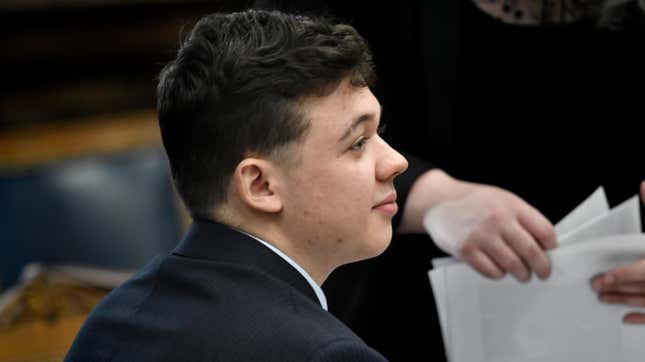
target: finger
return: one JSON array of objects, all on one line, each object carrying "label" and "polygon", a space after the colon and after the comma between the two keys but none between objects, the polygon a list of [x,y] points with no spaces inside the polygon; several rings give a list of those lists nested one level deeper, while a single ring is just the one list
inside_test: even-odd
[{"label": "finger", "polygon": [[525,203],[523,208],[520,209],[518,216],[518,220],[523,227],[537,240],[543,249],[547,250],[555,248],[557,246],[555,230],[551,222],[536,209],[530,205]]},{"label": "finger", "polygon": [[604,292],[599,295],[599,300],[604,303],[611,304],[622,304],[635,307],[645,307],[645,295],[639,294],[612,293],[604,293]]},{"label": "finger", "polygon": [[645,203],[645,181],[643,181],[640,186],[640,193],[642,202]]},{"label": "finger", "polygon": [[605,292],[619,293],[640,294],[645,295],[645,282],[637,282],[635,283],[630,283],[616,284],[604,287],[600,291],[604,293]]},{"label": "finger", "polygon": [[629,313],[623,317],[623,323],[630,324],[645,324],[645,314],[641,313],[634,312],[630,313]]},{"label": "finger", "polygon": [[482,243],[482,251],[488,255],[491,260],[502,268],[502,270],[510,273],[519,281],[523,282],[528,281],[530,277],[530,273],[527,267],[509,246],[500,239],[497,239],[492,242]]},{"label": "finger", "polygon": [[645,281],[645,259],[644,259],[628,265],[615,268],[606,272],[603,277],[602,282],[602,289],[612,285],[617,284],[621,284],[633,282],[638,282]]},{"label": "finger", "polygon": [[591,283],[592,289],[596,291],[600,291],[602,289],[603,285],[604,273],[594,276],[591,280]]},{"label": "finger", "polygon": [[546,279],[550,275],[551,269],[549,260],[536,241],[530,234],[517,223],[512,223],[503,230],[502,233],[504,240],[516,254],[520,256],[524,263],[530,267],[542,279]]},{"label": "finger", "polygon": [[461,253],[464,261],[465,261],[480,273],[489,278],[495,279],[499,279],[503,277],[506,273],[501,269],[485,254],[480,250],[474,246],[470,246],[462,249]]}]

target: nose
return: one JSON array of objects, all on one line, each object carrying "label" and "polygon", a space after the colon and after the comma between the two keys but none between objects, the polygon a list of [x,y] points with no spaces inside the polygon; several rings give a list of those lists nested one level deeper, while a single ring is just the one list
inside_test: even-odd
[{"label": "nose", "polygon": [[378,181],[390,181],[398,175],[406,171],[408,167],[408,163],[404,156],[392,148],[389,144],[379,137],[378,138],[379,145],[382,150],[376,162],[376,177]]}]

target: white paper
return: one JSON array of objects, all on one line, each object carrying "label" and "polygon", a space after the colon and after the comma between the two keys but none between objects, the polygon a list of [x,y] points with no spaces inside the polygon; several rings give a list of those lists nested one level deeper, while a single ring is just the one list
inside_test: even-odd
[{"label": "white paper", "polygon": [[[437,268],[436,264],[434,269],[430,270],[428,274],[431,282],[433,293],[435,297],[435,303],[437,310],[443,339],[444,349],[448,361],[450,361],[450,335],[448,319],[446,283],[445,278],[444,268]],[[433,264],[434,266],[434,259]]]},{"label": "white paper", "polygon": [[433,259],[433,269],[429,273],[437,308],[448,362],[480,361],[484,362],[527,361],[532,362],[585,361],[629,362],[642,361],[645,354],[645,329],[621,324],[622,317],[629,307],[602,305],[588,283],[592,276],[613,267],[631,262],[645,256],[645,237],[641,233],[638,197],[633,197],[609,211],[604,189],[600,187],[555,227],[560,246],[549,253],[552,263],[552,275],[546,282],[535,278],[525,285],[508,276],[499,282],[483,277],[466,264],[449,257]]},{"label": "white paper", "polygon": [[633,196],[606,214],[595,218],[587,222],[565,235],[558,235],[559,242],[560,246],[565,245],[569,245],[578,242],[601,237],[606,236],[639,233],[641,232],[639,199],[638,196]]},{"label": "white paper", "polygon": [[[555,225],[555,231],[557,236],[563,236],[570,233],[584,224],[588,221],[607,214],[610,210],[604,189],[601,185],[584,201]],[[559,243],[562,243],[559,237],[558,239]]]},{"label": "white paper", "polygon": [[645,235],[626,235],[589,241],[566,248],[555,249],[549,253],[555,267],[548,281],[533,280],[526,284],[520,283],[509,277],[499,281],[484,278],[465,264],[445,267],[447,307],[449,356],[451,362],[513,362],[517,361],[538,362],[574,362],[578,361],[621,362],[642,361],[645,351],[645,342],[624,349],[622,335],[631,332],[631,341],[645,341],[645,328],[627,330],[622,324],[622,316],[633,308],[606,305],[599,302],[589,283],[591,277],[610,268],[632,262],[645,256]]}]

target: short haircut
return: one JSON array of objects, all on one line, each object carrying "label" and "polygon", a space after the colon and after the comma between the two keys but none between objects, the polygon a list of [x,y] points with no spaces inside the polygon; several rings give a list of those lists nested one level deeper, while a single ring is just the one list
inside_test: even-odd
[{"label": "short haircut", "polygon": [[312,96],[323,96],[330,93],[347,77],[355,87],[371,86],[375,78],[370,51],[366,41],[349,25],[334,23],[326,19],[300,16],[274,11],[248,10],[241,12],[209,15],[198,21],[189,35],[182,43],[175,58],[162,70],[157,91],[158,117],[164,146],[166,150],[176,187],[193,217],[208,217],[216,207],[226,201],[226,196],[232,174],[240,161],[249,156],[273,157],[278,161],[289,157],[289,152],[282,152],[291,144],[298,144],[307,132],[310,122],[298,108],[299,101]]}]

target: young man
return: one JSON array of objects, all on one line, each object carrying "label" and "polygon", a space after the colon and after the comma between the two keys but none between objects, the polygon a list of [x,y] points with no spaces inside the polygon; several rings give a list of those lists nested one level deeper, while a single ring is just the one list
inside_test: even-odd
[{"label": "young man", "polygon": [[368,88],[374,75],[366,42],[351,27],[274,12],[251,11],[226,15],[216,14],[201,19],[175,59],[162,73],[159,88],[159,122],[177,189],[196,220],[184,240],[170,255],[155,260],[133,279],[115,291],[91,314],[66,357],[67,361],[384,361],[383,356],[369,347],[326,310],[326,300],[319,286],[339,265],[380,255],[388,246],[392,233],[391,219],[398,209],[393,179],[407,168],[407,161],[378,136],[381,107]]},{"label": "young man", "polygon": [[[374,78],[368,46],[351,26],[276,12],[250,11],[211,15],[199,21],[173,61],[162,72],[158,92],[159,121],[175,184],[195,220],[181,244],[169,255],[155,259],[130,281],[115,290],[94,310],[79,333],[66,359],[72,361],[379,361],[385,360],[326,310],[326,299],[319,286],[340,265],[376,256],[386,250],[392,235],[391,221],[398,208],[393,179],[407,169],[407,161],[383,141],[378,134],[381,106],[368,88]],[[548,276],[549,264],[533,236],[544,243],[552,231],[547,220],[512,194],[491,187],[460,182],[439,171],[415,168],[401,193],[408,195],[399,232],[423,232],[423,214],[432,207],[444,240],[497,278],[509,271],[527,279],[532,268]],[[484,253],[502,259],[513,257],[506,263],[494,264]]]}]

